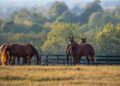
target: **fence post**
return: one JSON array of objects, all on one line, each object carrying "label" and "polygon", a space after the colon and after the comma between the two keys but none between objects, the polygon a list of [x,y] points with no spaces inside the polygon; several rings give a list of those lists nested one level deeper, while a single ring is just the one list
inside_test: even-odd
[{"label": "fence post", "polygon": [[33,61],[34,65],[37,59],[35,61],[35,57],[34,56]]},{"label": "fence post", "polygon": [[58,59],[59,56],[57,54],[57,65],[58,63],[59,57]]},{"label": "fence post", "polygon": [[106,57],[106,64],[108,64],[108,57]]},{"label": "fence post", "polygon": [[46,55],[46,62],[45,62],[47,66],[48,64],[48,55]]}]

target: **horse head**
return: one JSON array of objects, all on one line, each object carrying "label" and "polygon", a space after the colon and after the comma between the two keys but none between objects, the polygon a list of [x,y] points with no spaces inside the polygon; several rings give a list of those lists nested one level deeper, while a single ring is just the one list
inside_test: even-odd
[{"label": "horse head", "polygon": [[68,39],[69,43],[70,44],[72,44],[70,45],[74,44],[75,40],[74,42],[73,36],[69,36],[69,41]]},{"label": "horse head", "polygon": [[81,38],[81,42],[84,43],[86,43],[86,36],[85,38]]},{"label": "horse head", "polygon": [[37,64],[39,64],[39,60],[41,60],[41,57],[38,52],[36,48],[31,44],[27,44],[27,47],[28,45],[31,49],[33,53],[36,57],[37,61]]}]

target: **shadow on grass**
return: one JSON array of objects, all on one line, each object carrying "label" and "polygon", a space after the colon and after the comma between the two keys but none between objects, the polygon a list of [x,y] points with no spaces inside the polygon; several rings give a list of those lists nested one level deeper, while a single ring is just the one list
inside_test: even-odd
[{"label": "shadow on grass", "polygon": [[39,68],[41,69],[36,68],[38,69],[34,68],[34,70],[32,69],[26,69],[29,71],[82,71],[83,69],[78,67],[76,68]]},{"label": "shadow on grass", "polygon": [[72,77],[53,77],[49,78],[51,77],[38,78],[28,78],[15,76],[7,76],[3,77],[0,77],[0,80],[8,81],[12,81],[23,80],[27,80],[37,82],[51,81],[61,81],[70,80],[74,80],[74,78]]},{"label": "shadow on grass", "polygon": [[51,78],[47,77],[46,78],[34,79],[33,81],[41,82],[46,81],[63,81],[70,80],[74,80],[74,78],[72,77],[55,77]]},{"label": "shadow on grass", "polygon": [[6,76],[4,77],[0,77],[0,80],[25,80],[26,78],[15,76]]}]

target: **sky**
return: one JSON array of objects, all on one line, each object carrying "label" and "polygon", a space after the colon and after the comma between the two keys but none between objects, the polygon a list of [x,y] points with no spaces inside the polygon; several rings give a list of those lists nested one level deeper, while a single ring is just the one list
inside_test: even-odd
[{"label": "sky", "polygon": [[[36,5],[34,4],[38,5],[41,5],[42,6],[48,3],[56,1],[62,1],[66,2],[66,3],[69,7],[74,5],[77,4],[81,4],[79,5],[84,6],[86,3],[94,1],[95,0],[0,0],[0,3],[6,4],[13,3],[11,4],[20,6],[25,5]],[[101,0],[103,6],[105,3],[106,2],[114,2],[112,3],[117,2],[119,1],[120,3],[120,0]]]},{"label": "sky", "polygon": [[[30,9],[34,7],[41,8],[41,7],[46,8],[44,7],[48,8],[47,7],[49,8],[50,7],[52,2],[56,1],[60,1],[62,2],[64,1],[70,9],[75,6],[79,6],[80,8],[84,8],[87,3],[95,1],[93,0],[0,0],[0,16],[5,17],[5,18],[13,12],[13,11],[18,10],[22,8],[25,8]],[[118,5],[120,6],[120,0],[101,0],[101,6],[104,8],[113,8]]]}]

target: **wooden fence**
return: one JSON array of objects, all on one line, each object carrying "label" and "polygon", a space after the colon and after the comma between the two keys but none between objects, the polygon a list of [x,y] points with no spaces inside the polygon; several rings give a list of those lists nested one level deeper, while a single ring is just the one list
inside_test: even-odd
[{"label": "wooden fence", "polygon": [[[55,54],[57,55],[50,54],[48,55],[41,55],[41,65],[67,65],[67,60],[66,55],[59,55]],[[96,65],[120,65],[120,56],[110,56],[106,55],[106,56],[97,55],[96,58]],[[80,62],[80,64],[87,64],[86,58],[84,57],[83,56]],[[31,64],[34,65],[39,65],[37,64],[36,63],[36,59],[34,58],[33,57],[32,62]],[[72,65],[73,64],[72,57],[69,57],[69,65]],[[22,64],[22,58],[20,63]]]},{"label": "wooden fence", "polygon": [[[67,60],[66,55],[52,55],[48,54],[50,55],[41,55],[41,64],[44,65],[66,65],[67,64]],[[110,56],[106,55],[106,56],[97,55],[96,58],[96,65],[100,65],[98,64],[102,65],[106,65],[104,64],[111,65],[120,65],[120,56]],[[80,64],[87,64],[86,58],[84,57],[83,56],[80,62]],[[72,61],[72,57],[69,57],[69,64],[70,64],[74,63]],[[35,64],[35,59],[34,62]]]}]

